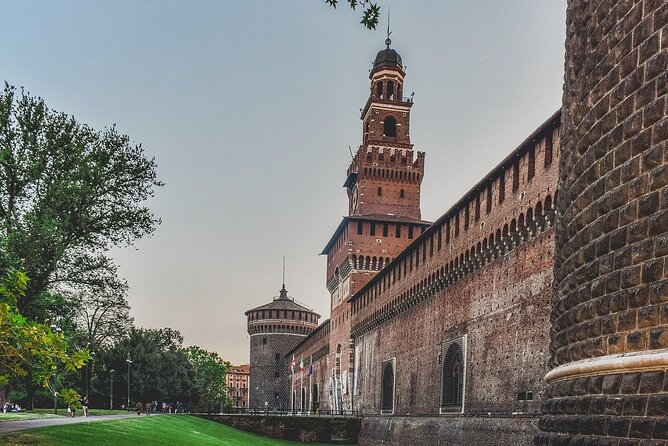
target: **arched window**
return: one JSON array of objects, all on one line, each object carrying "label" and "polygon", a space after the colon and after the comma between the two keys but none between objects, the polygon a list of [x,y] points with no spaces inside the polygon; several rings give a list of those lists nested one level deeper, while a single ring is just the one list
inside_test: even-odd
[{"label": "arched window", "polygon": [[382,98],[383,96],[383,87],[382,82],[379,81],[377,84],[377,96],[378,98]]},{"label": "arched window", "polygon": [[405,198],[405,191],[406,190],[402,189],[400,191],[400,198]]},{"label": "arched window", "polygon": [[383,129],[384,136],[389,137],[396,137],[396,128],[397,124],[396,119],[390,116],[388,116],[384,118],[384,131]]},{"label": "arched window", "polygon": [[381,413],[393,413],[394,393],[394,372],[393,361],[391,360],[383,363],[382,378],[381,407]]},{"label": "arched window", "polygon": [[464,384],[464,361],[461,347],[457,342],[453,342],[448,348],[443,362],[442,377],[442,390],[441,407],[442,411],[453,412],[460,412],[462,408]]},{"label": "arched window", "polygon": [[378,196],[382,196],[382,187],[378,187],[377,190],[377,194]]},{"label": "arched window", "polygon": [[394,82],[392,81],[388,81],[387,86],[387,99],[393,100],[394,98]]}]

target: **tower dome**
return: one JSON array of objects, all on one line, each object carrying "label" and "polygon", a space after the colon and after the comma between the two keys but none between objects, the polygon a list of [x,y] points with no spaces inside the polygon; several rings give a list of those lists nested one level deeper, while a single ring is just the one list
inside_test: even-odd
[{"label": "tower dome", "polygon": [[380,68],[387,67],[397,68],[403,71],[403,68],[401,56],[398,54],[396,50],[390,48],[391,41],[388,36],[385,42],[387,47],[384,49],[378,52],[373,64],[373,69],[375,70]]}]

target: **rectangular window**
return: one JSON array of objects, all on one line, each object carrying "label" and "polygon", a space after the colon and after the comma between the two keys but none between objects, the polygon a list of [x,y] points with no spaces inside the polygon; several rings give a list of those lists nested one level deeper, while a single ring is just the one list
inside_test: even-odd
[{"label": "rectangular window", "polygon": [[401,236],[401,226],[400,224],[396,224],[396,238],[400,238]]},{"label": "rectangular window", "polygon": [[519,159],[515,161],[513,168],[513,192],[515,192],[519,189],[520,179],[520,163]]},{"label": "rectangular window", "polygon": [[529,151],[528,156],[528,171],[527,180],[530,181],[535,175],[535,148],[533,148]]},{"label": "rectangular window", "polygon": [[503,202],[505,198],[505,170],[501,172],[499,179],[499,204],[503,203]]},{"label": "rectangular window", "polygon": [[409,239],[413,239],[413,225],[409,225],[408,228],[408,237]]},{"label": "rectangular window", "polygon": [[426,260],[426,240],[424,240],[422,246],[422,259],[424,263]]},{"label": "rectangular window", "polygon": [[420,248],[419,244],[416,248],[415,255],[415,265],[416,269],[419,265],[420,263]]},{"label": "rectangular window", "polygon": [[359,221],[358,220],[357,229],[357,233],[358,235],[362,235],[363,233],[363,222]]},{"label": "rectangular window", "polygon": [[469,226],[470,214],[469,207],[469,203],[467,203],[465,208],[465,212],[464,229],[467,230],[468,230]]},{"label": "rectangular window", "polygon": [[480,218],[480,195],[479,192],[476,196],[475,205],[475,209],[474,218],[476,222],[478,222]]},{"label": "rectangular window", "polygon": [[486,207],[486,213],[488,214],[491,212],[492,208],[492,187],[491,185],[487,188]]},{"label": "rectangular window", "polygon": [[370,223],[370,234],[371,236],[375,236],[375,223]]},{"label": "rectangular window", "polygon": [[263,337],[262,339],[263,345],[266,345],[267,341],[266,337]]},{"label": "rectangular window", "polygon": [[389,227],[388,223],[384,223],[383,226],[383,237],[388,237],[388,231]]},{"label": "rectangular window", "polygon": [[450,243],[450,221],[448,220],[446,224],[446,245]]},{"label": "rectangular window", "polygon": [[440,252],[442,245],[442,235],[443,225],[439,226],[437,234],[437,250],[439,250]]},{"label": "rectangular window", "polygon": [[550,134],[546,137],[545,142],[545,155],[544,166],[547,167],[552,163],[553,153],[553,147],[552,132],[550,132]]},{"label": "rectangular window", "polygon": [[458,237],[459,233],[459,210],[458,210],[455,215],[455,221],[454,236],[457,237]]}]

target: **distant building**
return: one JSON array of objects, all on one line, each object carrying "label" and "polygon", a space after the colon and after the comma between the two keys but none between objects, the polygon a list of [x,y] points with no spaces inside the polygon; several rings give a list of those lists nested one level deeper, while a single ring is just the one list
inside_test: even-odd
[{"label": "distant building", "polygon": [[244,364],[242,365],[234,365],[229,368],[226,375],[226,382],[228,395],[232,403],[232,407],[239,408],[244,408],[249,407],[250,368],[250,364]]}]

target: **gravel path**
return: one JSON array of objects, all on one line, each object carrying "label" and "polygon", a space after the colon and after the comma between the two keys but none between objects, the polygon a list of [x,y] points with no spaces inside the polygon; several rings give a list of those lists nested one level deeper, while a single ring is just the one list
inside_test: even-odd
[{"label": "gravel path", "polygon": [[[70,417],[46,418],[26,420],[0,422],[0,435],[34,428],[43,427],[81,423],[95,422],[100,421],[115,420],[124,418],[137,417],[136,413],[129,413],[131,414],[109,415],[100,415],[84,417],[80,416],[74,418]],[[150,415],[155,416],[156,414]]]}]

